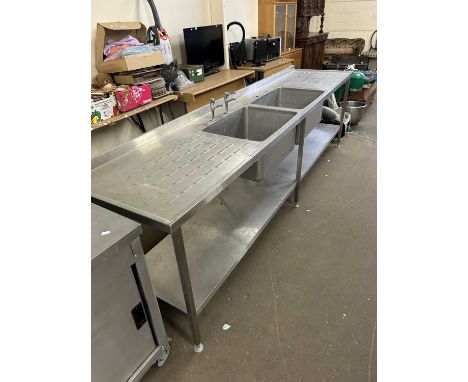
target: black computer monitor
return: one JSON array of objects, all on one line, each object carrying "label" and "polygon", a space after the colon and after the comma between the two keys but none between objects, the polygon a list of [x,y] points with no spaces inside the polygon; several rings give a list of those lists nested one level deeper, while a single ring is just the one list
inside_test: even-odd
[{"label": "black computer monitor", "polygon": [[223,29],[221,24],[213,25],[188,28],[183,28],[185,45],[188,64],[196,64],[204,66],[205,75],[209,75],[219,71],[215,68],[224,65]]}]

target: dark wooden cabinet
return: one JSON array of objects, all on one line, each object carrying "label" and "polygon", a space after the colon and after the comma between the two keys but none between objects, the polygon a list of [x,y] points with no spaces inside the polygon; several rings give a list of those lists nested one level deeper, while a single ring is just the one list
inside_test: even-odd
[{"label": "dark wooden cabinet", "polygon": [[307,35],[309,33],[309,29],[310,19],[315,16],[320,16],[321,20],[320,28],[319,33],[323,33],[323,25],[325,13],[325,0],[297,0],[297,13],[296,30],[296,34],[299,34],[303,36]]},{"label": "dark wooden cabinet", "polygon": [[[302,58],[302,68],[311,69],[321,69],[323,63],[325,47],[325,41],[327,40],[328,34],[323,32],[323,26],[325,14],[325,0],[297,0],[297,6],[296,29],[296,47],[303,49]],[[315,16],[320,16],[320,29],[318,33],[309,33],[309,27],[311,18]]]},{"label": "dark wooden cabinet", "polygon": [[323,64],[325,48],[325,42],[328,36],[328,33],[310,33],[309,35],[303,38],[297,37],[296,40],[296,46],[302,48],[302,68],[307,69],[321,69]]}]

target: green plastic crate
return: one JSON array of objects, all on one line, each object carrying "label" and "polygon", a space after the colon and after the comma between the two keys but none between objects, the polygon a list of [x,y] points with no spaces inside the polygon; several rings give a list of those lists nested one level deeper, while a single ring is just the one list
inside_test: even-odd
[{"label": "green plastic crate", "polygon": [[204,70],[203,65],[185,65],[181,66],[182,71],[186,74],[187,78],[195,83],[201,82],[204,81]]}]

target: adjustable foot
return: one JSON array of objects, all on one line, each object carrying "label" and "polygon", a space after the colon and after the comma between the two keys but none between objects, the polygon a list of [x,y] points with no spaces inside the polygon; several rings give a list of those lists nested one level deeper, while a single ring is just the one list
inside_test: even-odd
[{"label": "adjustable foot", "polygon": [[156,363],[155,366],[159,368],[162,367],[165,363],[169,355],[170,350],[170,346],[168,349],[163,351],[163,353]]},{"label": "adjustable foot", "polygon": [[294,208],[299,208],[299,203],[294,203],[293,207],[294,205]]},{"label": "adjustable foot", "polygon": [[203,351],[204,347],[202,343],[197,344],[199,345],[194,345],[194,351],[197,353],[199,353]]}]

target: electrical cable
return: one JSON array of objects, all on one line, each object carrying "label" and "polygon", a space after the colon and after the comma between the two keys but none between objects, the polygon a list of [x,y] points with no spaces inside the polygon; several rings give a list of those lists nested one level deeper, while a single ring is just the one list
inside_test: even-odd
[{"label": "electrical cable", "polygon": [[155,46],[160,44],[160,40],[158,31],[160,30],[161,26],[160,18],[153,0],[147,0],[152,12],[155,24],[154,26],[150,26],[147,30],[147,38],[148,42],[153,42]]},{"label": "electrical cable", "polygon": [[[227,31],[233,25],[237,25],[241,28],[242,32],[242,38],[241,40],[236,47],[231,50],[231,47],[230,49],[230,53],[229,58],[231,67],[232,67],[237,70],[238,64],[244,64],[246,60],[240,59],[239,58],[239,54],[243,46],[245,52],[245,29],[243,25],[239,22],[235,21],[232,22],[230,22],[227,26]],[[230,45],[234,44],[235,43],[231,43]]]}]

